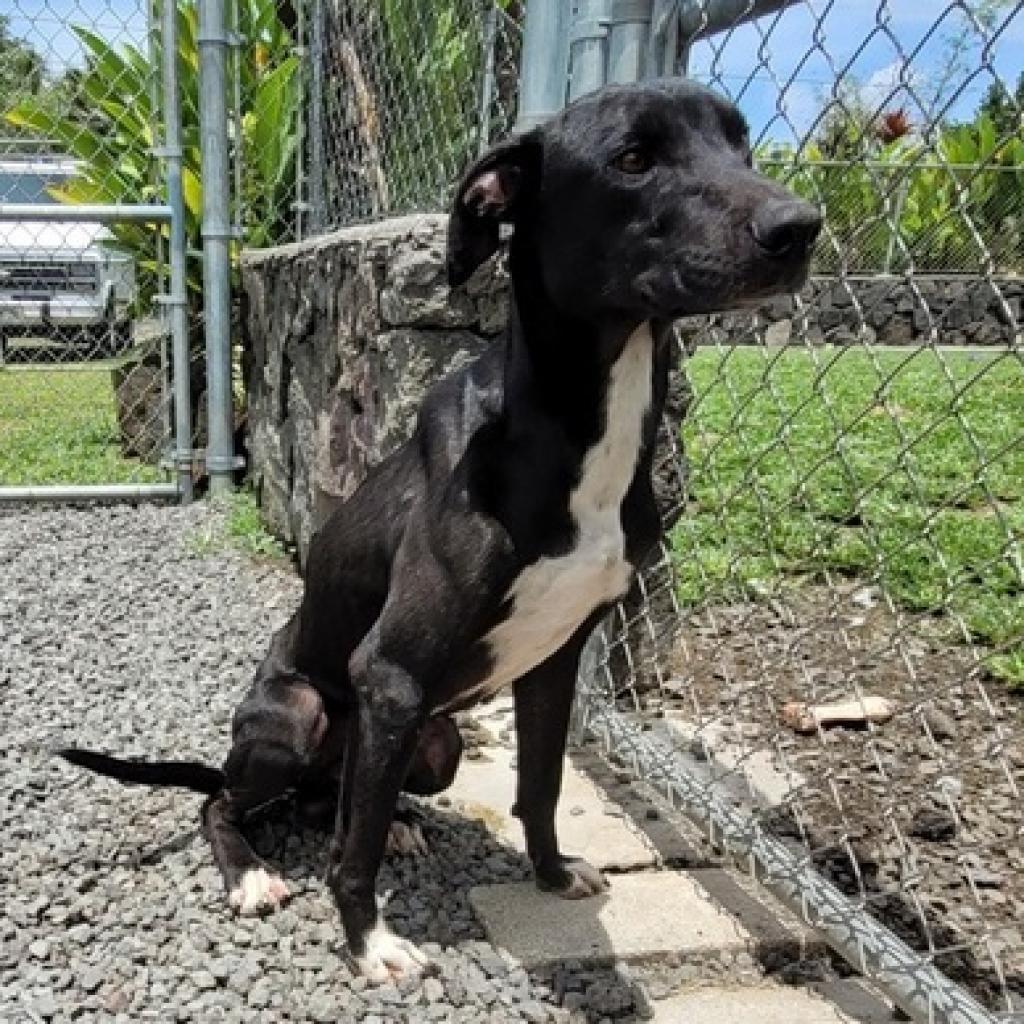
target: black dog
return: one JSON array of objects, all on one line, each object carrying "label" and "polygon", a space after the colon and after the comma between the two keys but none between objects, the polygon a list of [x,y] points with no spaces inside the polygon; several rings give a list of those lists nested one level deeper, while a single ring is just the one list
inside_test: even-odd
[{"label": "black dog", "polygon": [[[424,400],[413,438],[383,462],[312,539],[302,606],[279,634],[234,725],[234,744],[223,773],[209,775],[205,823],[229,890],[242,886],[244,898],[275,904],[284,890],[252,852],[238,828],[246,809],[338,769],[341,793],[327,875],[357,967],[373,981],[419,968],[425,958],[411,943],[392,934],[379,917],[374,884],[402,786],[447,784],[459,756],[448,716],[514,683],[519,754],[517,807],[539,886],[565,897],[584,897],[605,887],[599,871],[560,850],[554,829],[567,727],[581,646],[597,622],[626,591],[660,529],[650,476],[654,442],[672,358],[671,321],[682,315],[721,310],[802,285],[820,220],[817,210],[752,170],[747,128],[734,106],[700,86],[675,80],[601,90],[574,103],[546,125],[495,147],[470,169],[459,187],[449,223],[449,282],[457,287],[498,248],[503,224],[510,226],[511,312],[506,337],[477,361],[434,386]],[[124,777],[124,762],[104,762],[100,769]]]}]

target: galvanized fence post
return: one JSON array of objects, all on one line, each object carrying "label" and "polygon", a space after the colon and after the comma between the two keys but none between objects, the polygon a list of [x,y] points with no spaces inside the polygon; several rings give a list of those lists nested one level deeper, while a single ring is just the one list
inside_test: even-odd
[{"label": "galvanized fence post", "polygon": [[527,4],[526,10],[520,75],[519,108],[516,129],[526,130],[544,121],[564,106],[568,68],[568,43],[567,36],[570,0],[546,0]]},{"label": "galvanized fence post", "polygon": [[306,70],[311,79],[310,89],[306,93],[307,97],[310,144],[310,158],[308,167],[311,234],[315,235],[324,232],[326,222],[324,133],[325,129],[324,106],[324,94],[325,86],[323,68],[325,57],[324,34],[324,13],[322,0],[313,0],[312,26],[310,33],[310,60]]},{"label": "galvanized fence post", "polygon": [[636,82],[648,76],[647,64],[653,0],[613,0],[609,36],[609,44],[607,81],[612,82]]},{"label": "galvanized fence post", "polygon": [[497,32],[497,20],[498,14],[496,3],[490,3],[484,16],[484,24],[482,36],[483,60],[483,73],[480,92],[479,115],[479,130],[478,152],[482,155],[486,150],[490,141],[491,108],[494,96],[495,73],[495,47]]},{"label": "galvanized fence post", "polygon": [[174,397],[174,463],[181,500],[186,503],[192,499],[192,425],[189,363],[190,359],[186,288],[186,245],[182,180],[182,152],[178,76],[177,5],[169,0],[164,0],[161,11],[164,120],[164,155],[166,171],[167,200],[171,211],[169,234],[170,285],[166,303],[169,307],[172,342],[172,366]]},{"label": "galvanized fence post", "polygon": [[232,490],[232,475],[237,466],[233,450],[233,414],[231,380],[231,348],[230,243],[233,236],[230,220],[231,199],[230,195],[226,61],[229,41],[226,29],[223,0],[204,0],[200,4],[198,45],[200,52],[200,128],[203,177],[203,250],[204,304],[207,369],[207,442],[206,463],[212,494],[224,494]]},{"label": "galvanized fence post", "polygon": [[611,18],[611,0],[578,0],[569,31],[569,78],[568,97],[570,101],[596,89],[605,83],[607,71],[607,39]]}]

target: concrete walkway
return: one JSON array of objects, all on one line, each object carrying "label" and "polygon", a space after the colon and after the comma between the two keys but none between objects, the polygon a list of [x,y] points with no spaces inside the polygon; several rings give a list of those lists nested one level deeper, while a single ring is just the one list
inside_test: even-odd
[{"label": "concrete walkway", "polygon": [[[604,788],[567,759],[558,824],[564,850],[585,857],[606,872],[610,885],[607,895],[578,902],[558,900],[539,892],[531,882],[479,886],[471,891],[471,903],[489,938],[531,969],[553,967],[566,962],[584,965],[623,965],[645,988],[650,1019],[662,1024],[848,1024],[892,1020],[891,1008],[853,981],[812,988],[777,984],[770,979],[783,968],[825,953],[820,941],[749,879],[719,865],[699,848],[699,840],[668,827],[659,813],[641,800],[623,801],[624,781]],[[515,789],[514,718],[510,698],[504,698],[472,715],[490,738],[463,766],[448,796],[459,813],[482,821],[502,842],[524,851],[521,825],[510,813]]]}]

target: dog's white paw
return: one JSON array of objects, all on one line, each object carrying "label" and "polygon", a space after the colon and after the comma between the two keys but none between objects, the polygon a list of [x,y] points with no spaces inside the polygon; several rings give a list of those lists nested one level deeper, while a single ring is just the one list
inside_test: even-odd
[{"label": "dog's white paw", "polygon": [[429,851],[428,845],[419,824],[414,823],[410,825],[397,820],[392,822],[388,834],[386,844],[386,850],[387,854],[414,855],[426,855]]},{"label": "dog's white paw", "polygon": [[412,942],[395,935],[383,923],[379,922],[366,937],[364,955],[354,957],[358,971],[372,984],[382,984],[391,980],[421,973],[430,961]]},{"label": "dog's white paw", "polygon": [[290,896],[286,883],[278,876],[261,867],[247,869],[240,882],[229,894],[229,905],[238,910],[243,915],[256,914],[268,909],[275,909]]}]

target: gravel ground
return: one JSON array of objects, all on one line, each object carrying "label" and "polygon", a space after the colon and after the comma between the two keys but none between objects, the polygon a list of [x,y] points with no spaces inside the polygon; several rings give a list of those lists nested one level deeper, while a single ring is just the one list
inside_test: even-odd
[{"label": "gravel ground", "polygon": [[[671,659],[672,678],[661,693],[646,694],[649,709],[671,708],[706,729],[723,729],[743,751],[770,751],[777,769],[797,772],[803,779],[797,800],[762,818],[802,856],[809,850],[819,868],[916,948],[935,950],[937,964],[994,1009],[1024,1011],[1024,781],[1024,698],[979,675],[972,655],[942,618],[907,614],[897,620],[875,591],[853,582],[834,588],[804,586],[766,603],[718,606],[689,619]],[[829,702],[853,699],[858,691],[895,698],[899,709],[892,721],[867,731],[843,727],[799,737],[779,724],[778,709],[787,701]]]},{"label": "gravel ground", "polygon": [[279,821],[260,827],[256,845],[280,865],[295,895],[285,910],[265,918],[235,918],[228,912],[221,883],[197,826],[200,799],[193,794],[126,788],[68,767],[47,752],[69,742],[124,754],[199,758],[219,765],[226,751],[230,716],[274,630],[295,605],[300,589],[293,571],[278,564],[259,564],[219,542],[218,513],[200,504],[189,508],[33,508],[0,511],[0,608],[2,729],[0,733],[0,828],[5,836],[0,856],[0,1021],[361,1021],[365,1024],[430,1021],[517,1022],[633,1020],[631,985],[616,973],[561,969],[548,976],[531,975],[485,942],[467,901],[470,884],[526,878],[527,866],[517,854],[496,844],[480,826],[446,812],[443,799],[428,809],[428,857],[387,861],[380,886],[393,892],[388,913],[396,930],[425,945],[440,973],[424,982],[370,989],[350,973],[341,954],[336,913],[320,881],[326,837]]}]

